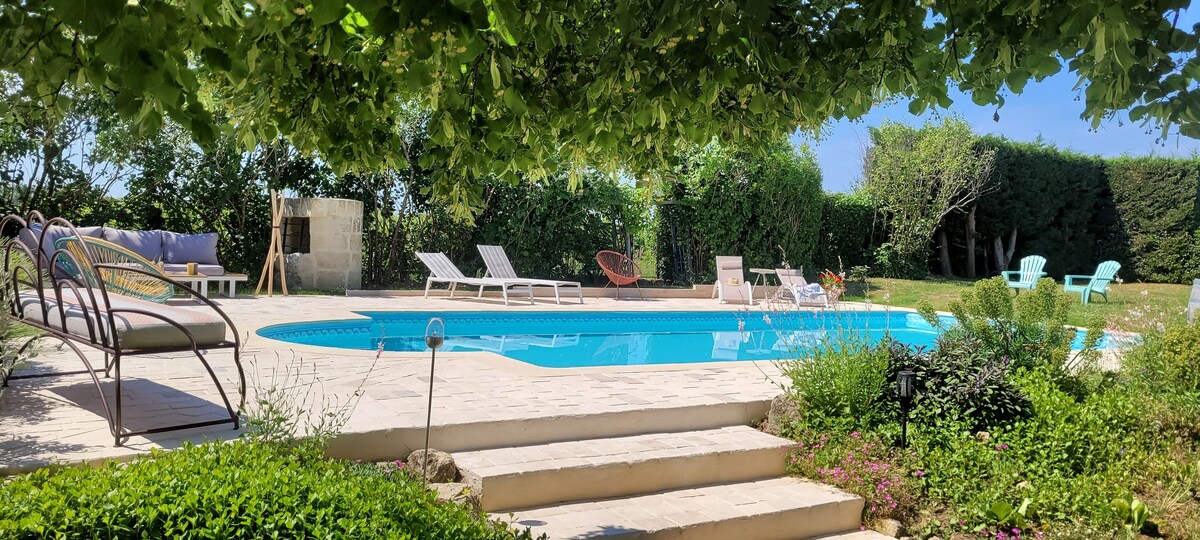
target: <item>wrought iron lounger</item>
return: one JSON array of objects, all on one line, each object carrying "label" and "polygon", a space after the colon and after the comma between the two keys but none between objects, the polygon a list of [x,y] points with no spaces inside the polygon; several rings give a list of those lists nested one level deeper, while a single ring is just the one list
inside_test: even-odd
[{"label": "wrought iron lounger", "polygon": [[[231,349],[239,380],[239,409],[244,406],[246,390],[245,376],[240,360],[240,339],[235,325],[218,306],[189,287],[135,264],[115,264],[98,262],[87,243],[80,242],[71,249],[54,249],[49,259],[40,255],[50,227],[66,227],[75,238],[82,237],[72,224],[61,218],[47,219],[35,210],[26,218],[10,214],[0,221],[0,232],[37,223],[43,227],[34,247],[18,241],[9,241],[3,247],[7,281],[4,285],[10,311],[15,320],[41,331],[18,350],[18,357],[36,340],[48,338],[62,342],[80,358],[86,369],[78,371],[13,375],[13,366],[0,366],[0,386],[7,386],[10,380],[60,375],[89,374],[96,388],[116,446],[131,436],[230,423],[234,429],[240,428],[240,419],[205,354],[211,350]],[[190,351],[196,356],[216,386],[228,414],[225,418],[131,431],[124,429],[122,421],[121,363],[125,357]],[[210,312],[158,304],[112,292],[105,281],[116,274],[127,274],[141,280],[159,280],[210,308]],[[99,373],[114,379],[115,404],[111,408]],[[104,368],[95,368],[84,353],[84,347],[104,354]]]}]

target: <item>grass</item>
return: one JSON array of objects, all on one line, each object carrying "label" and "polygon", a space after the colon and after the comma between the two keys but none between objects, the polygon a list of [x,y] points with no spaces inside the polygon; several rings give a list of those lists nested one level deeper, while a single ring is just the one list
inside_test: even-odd
[{"label": "grass", "polygon": [[[1181,319],[1190,293],[1189,285],[1151,283],[1125,283],[1111,286],[1108,303],[1098,296],[1090,303],[1072,311],[1070,323],[1082,326],[1098,316],[1107,322],[1115,322],[1131,310],[1147,305],[1175,314]],[[877,304],[914,308],[922,301],[929,301],[937,310],[948,310],[950,302],[958,299],[963,292],[971,287],[973,280],[928,279],[920,281],[882,278],[871,278],[866,286],[861,283],[850,283],[845,298],[852,301],[864,301],[868,290],[871,301]]]}]

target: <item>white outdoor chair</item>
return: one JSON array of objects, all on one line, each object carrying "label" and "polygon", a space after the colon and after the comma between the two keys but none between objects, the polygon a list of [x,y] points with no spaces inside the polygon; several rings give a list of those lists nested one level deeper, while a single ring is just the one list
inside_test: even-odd
[{"label": "white outdoor chair", "polygon": [[724,303],[738,301],[753,305],[753,288],[751,283],[745,281],[744,277],[742,257],[738,256],[716,256],[716,262],[717,280],[714,285],[714,293],[718,298],[719,302]]}]

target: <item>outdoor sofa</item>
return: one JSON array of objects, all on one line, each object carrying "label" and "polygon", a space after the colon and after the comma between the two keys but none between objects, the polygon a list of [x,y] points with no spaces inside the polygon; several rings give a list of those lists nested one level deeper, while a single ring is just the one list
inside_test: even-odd
[{"label": "outdoor sofa", "polygon": [[[188,263],[196,263],[196,271],[207,276],[221,276],[227,273],[217,256],[218,233],[187,234],[161,230],[139,231],[100,226],[75,228],[77,235],[100,239],[115,244],[132,252],[151,262],[160,263],[162,271],[168,274],[186,274]],[[17,235],[21,242],[32,249],[35,244],[41,244],[41,255],[47,259],[55,249],[56,241],[72,233],[65,228],[50,226],[43,241],[39,243],[39,236],[43,232],[41,223],[32,223]]]},{"label": "outdoor sofa", "polygon": [[[12,318],[37,330],[38,334],[20,347],[14,357],[19,358],[30,345],[40,339],[58,340],[77,355],[87,369],[69,372],[14,374],[15,365],[0,363],[0,386],[7,386],[11,380],[60,375],[89,374],[99,394],[102,410],[117,446],[130,436],[229,423],[239,428],[239,417],[206,355],[218,350],[229,350],[238,375],[239,409],[245,402],[246,382],[240,359],[240,339],[233,321],[215,304],[191,288],[135,264],[98,263],[87,259],[90,248],[81,240],[76,243],[83,248],[79,257],[70,250],[50,248],[59,239],[95,234],[95,228],[78,229],[62,218],[47,219],[35,211],[26,216],[8,215],[0,223],[0,230],[10,234],[15,228],[23,241],[6,241],[3,245],[4,292]],[[186,352],[196,357],[217,388],[225,410],[221,418],[126,431],[122,419],[123,405],[121,367],[125,358]],[[150,302],[115,293],[105,285],[113,273],[165,281],[203,305],[192,309]],[[88,348],[103,354],[103,367],[94,367],[83,351]],[[112,406],[98,373],[113,379]],[[144,249],[154,249],[154,235],[145,236],[151,244]]]}]

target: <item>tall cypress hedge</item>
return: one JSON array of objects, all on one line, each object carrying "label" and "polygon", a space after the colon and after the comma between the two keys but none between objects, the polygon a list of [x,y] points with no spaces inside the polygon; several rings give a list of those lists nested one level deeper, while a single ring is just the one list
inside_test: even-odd
[{"label": "tall cypress hedge", "polygon": [[1117,225],[1128,239],[1129,255],[1128,264],[1133,274],[1147,281],[1183,282],[1200,277],[1200,250],[1196,231],[1200,228],[1200,160],[1143,157],[1114,159],[1105,161],[1105,169],[1117,208]]},{"label": "tall cypress hedge", "polygon": [[1009,266],[1013,269],[1020,258],[1029,255],[1041,255],[1047,258],[1046,271],[1053,276],[1091,273],[1100,260],[1122,257],[1120,243],[1112,238],[1115,212],[1103,162],[1100,158],[1063,150],[1041,143],[1019,143],[996,137],[985,137],[980,143],[996,150],[996,189],[979,200],[977,226],[979,245],[987,256],[986,267],[996,272],[992,250],[994,237],[1001,237],[1007,243],[1013,230],[1017,232],[1016,248]]}]

